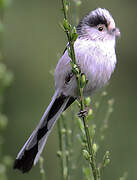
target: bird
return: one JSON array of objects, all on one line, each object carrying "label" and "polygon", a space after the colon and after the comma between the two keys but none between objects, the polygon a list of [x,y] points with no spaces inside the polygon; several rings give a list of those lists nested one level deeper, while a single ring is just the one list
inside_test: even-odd
[{"label": "bird", "polygon": [[[104,8],[97,8],[81,19],[76,29],[77,31],[78,37],[74,43],[74,47],[76,62],[82,73],[84,73],[88,82],[84,88],[83,93],[85,97],[93,94],[97,91],[102,88],[106,85],[115,69],[117,60],[116,55],[115,46],[116,48],[116,37],[120,37],[120,30],[116,27],[115,22],[112,16],[108,10]],[[14,169],[18,169],[23,173],[29,172],[33,166],[37,163],[46,143],[47,139],[57,120],[60,116],[62,112],[66,110],[79,96],[77,89],[77,84],[75,75],[72,71],[70,63],[71,59],[69,55],[67,47],[62,56],[59,60],[55,69],[54,77],[55,81],[55,92],[49,105],[45,111],[40,121],[22,148],[19,152],[14,162]]]}]

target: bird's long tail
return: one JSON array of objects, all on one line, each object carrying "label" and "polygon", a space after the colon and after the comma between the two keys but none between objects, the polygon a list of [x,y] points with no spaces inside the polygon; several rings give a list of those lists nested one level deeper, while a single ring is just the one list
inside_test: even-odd
[{"label": "bird's long tail", "polygon": [[18,154],[14,163],[14,169],[18,169],[22,171],[23,173],[27,172],[32,168],[33,164],[35,165],[38,160],[47,140],[48,137],[56,121],[59,117],[62,112],[72,103],[75,99],[71,97],[67,97],[63,95],[58,96],[58,92],[55,92],[55,93],[50,104],[49,105],[44,114],[38,125],[29,138],[23,147]]}]

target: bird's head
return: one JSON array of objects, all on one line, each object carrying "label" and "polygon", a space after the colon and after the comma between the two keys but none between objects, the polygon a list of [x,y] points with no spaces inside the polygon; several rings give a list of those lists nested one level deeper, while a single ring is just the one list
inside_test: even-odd
[{"label": "bird's head", "polygon": [[120,32],[118,28],[116,28],[114,20],[112,16],[109,12],[108,10],[100,8],[99,8],[95,10],[90,12],[89,14],[82,19],[77,27],[77,32],[79,35],[79,37],[87,38],[93,40],[97,40],[101,41],[108,40],[115,40],[115,36],[116,37],[120,36]]}]

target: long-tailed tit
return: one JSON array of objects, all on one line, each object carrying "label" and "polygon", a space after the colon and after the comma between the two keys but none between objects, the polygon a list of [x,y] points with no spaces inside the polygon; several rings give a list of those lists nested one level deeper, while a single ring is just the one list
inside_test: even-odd
[{"label": "long-tailed tit", "polygon": [[[74,44],[75,55],[76,57],[76,61],[80,69],[86,76],[88,83],[84,89],[84,96],[92,95],[96,91],[104,86],[109,80],[111,75],[115,68],[116,62],[115,46],[116,40],[116,36],[120,36],[120,31],[116,28],[114,20],[108,10],[99,8],[90,13],[81,20],[77,28],[78,37]],[[50,104],[49,105],[41,119],[38,125],[29,138],[23,147],[20,151],[17,156],[14,164],[14,168],[20,170],[24,173],[29,171],[32,167],[32,166],[36,164],[45,145],[48,137],[54,125],[61,114],[65,110],[73,103],[78,96],[77,85],[75,77],[72,72],[70,64],[70,58],[67,49],[66,50],[60,59],[56,67],[55,72],[55,93]]]}]

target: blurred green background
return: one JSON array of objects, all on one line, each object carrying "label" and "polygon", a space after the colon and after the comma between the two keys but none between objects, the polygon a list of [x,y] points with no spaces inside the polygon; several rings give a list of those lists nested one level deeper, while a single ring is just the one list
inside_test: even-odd
[{"label": "blurred green background", "polygon": [[[54,92],[54,81],[49,72],[50,69],[54,69],[58,60],[56,55],[63,52],[66,42],[65,35],[59,26],[59,22],[62,20],[61,7],[61,0],[56,1],[46,0],[13,0],[9,8],[6,8],[4,20],[5,25],[4,36],[4,42],[3,49],[5,62],[9,69],[13,71],[14,75],[14,82],[11,88],[7,90],[4,107],[5,111],[9,119],[8,129],[4,133],[5,140],[4,149],[4,153],[10,155],[14,158],[38,122],[42,115],[42,114],[49,103]],[[121,37],[118,41],[117,46],[117,53],[118,59],[117,68],[112,78],[108,89],[109,93],[109,96],[115,98],[115,109],[111,117],[103,151],[107,149],[111,151],[111,163],[104,173],[103,179],[108,180],[118,180],[124,171],[128,171],[129,175],[128,179],[133,180],[137,179],[137,109],[137,37],[136,33],[137,29],[137,1],[133,0],[117,0],[113,1],[107,0],[83,0],[83,2],[79,12],[80,17],[86,14],[90,11],[98,7],[104,7],[109,9],[115,19],[117,25],[121,31]],[[58,179],[58,161],[56,156],[56,152],[58,148],[58,142],[56,129],[56,125],[53,131],[49,138],[43,155],[45,159],[46,176],[48,180]],[[39,168],[38,165],[33,168],[31,172],[27,174],[22,174],[11,169],[9,170],[8,175],[9,179],[12,180],[40,179]]]}]

